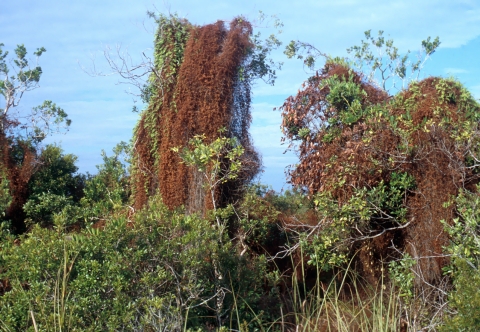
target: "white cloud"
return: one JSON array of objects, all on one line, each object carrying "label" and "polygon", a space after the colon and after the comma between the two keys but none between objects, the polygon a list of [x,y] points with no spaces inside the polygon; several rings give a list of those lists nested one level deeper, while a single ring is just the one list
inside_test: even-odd
[{"label": "white cloud", "polygon": [[464,69],[460,68],[445,68],[444,71],[446,74],[450,74],[452,75],[468,73],[468,71]]}]

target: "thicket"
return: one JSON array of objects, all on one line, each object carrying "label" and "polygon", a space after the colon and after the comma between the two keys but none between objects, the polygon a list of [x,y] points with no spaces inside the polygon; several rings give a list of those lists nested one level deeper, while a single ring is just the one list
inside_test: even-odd
[{"label": "thicket", "polygon": [[[211,221],[193,215],[187,216],[181,211],[170,211],[161,201],[159,195],[151,198],[149,207],[140,211],[130,220],[124,217],[111,218],[102,230],[89,227],[73,234],[49,230],[35,226],[29,234],[17,238],[2,233],[1,249],[2,279],[9,278],[8,289],[2,294],[1,303],[2,318],[0,322],[2,329],[20,331],[34,331],[33,319],[38,330],[50,331],[56,329],[78,331],[119,330],[158,330],[178,331],[190,328],[224,325],[231,326],[243,325],[250,330],[259,325],[260,320],[269,320],[273,318],[261,314],[262,310],[269,314],[278,310],[278,302],[275,293],[269,295],[264,292],[262,279],[268,285],[268,275],[264,257],[243,256],[236,254],[236,247],[224,234],[223,245],[219,245],[218,231],[211,227]],[[223,275],[220,286],[214,270]],[[220,298],[223,307],[217,309],[217,302]]]}]

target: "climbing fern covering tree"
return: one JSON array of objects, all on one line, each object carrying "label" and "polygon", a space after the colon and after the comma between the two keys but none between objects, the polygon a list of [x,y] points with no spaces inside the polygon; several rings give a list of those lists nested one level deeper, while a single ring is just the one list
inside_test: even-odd
[{"label": "climbing fern covering tree", "polygon": [[[78,174],[76,155],[65,153],[59,145],[42,145],[46,135],[66,130],[71,123],[63,109],[48,100],[19,117],[13,112],[24,94],[38,86],[43,69],[29,60],[25,46],[18,45],[11,60],[0,43],[0,93],[4,96],[0,117],[0,331],[285,331],[479,331],[480,205],[480,105],[457,80],[434,77],[418,80],[423,65],[440,45],[439,39],[428,38],[421,43],[421,57],[416,59],[394,47],[393,41],[367,31],[361,44],[348,49],[351,58],[330,57],[307,42],[291,41],[283,53],[300,59],[313,71],[322,60],[323,66],[306,80],[296,95],[288,97],[281,108],[283,140],[298,153],[298,163],[287,170],[292,188],[279,193],[252,181],[262,165],[249,134],[252,85],[259,78],[272,85],[279,65],[268,57],[281,44],[274,34],[263,40],[244,17],[199,26],[173,15],[148,14],[159,25],[154,37],[153,59],[131,69],[123,56],[118,67],[106,53],[107,62],[125,79],[133,79],[146,106],[141,112],[130,143],[120,142],[109,155],[103,150],[96,174]],[[46,50],[40,48],[34,54],[37,60]]]}]

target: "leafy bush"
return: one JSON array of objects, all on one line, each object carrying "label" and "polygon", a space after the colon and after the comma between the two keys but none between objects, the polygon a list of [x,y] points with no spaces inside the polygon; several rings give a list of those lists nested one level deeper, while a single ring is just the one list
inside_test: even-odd
[{"label": "leafy bush", "polygon": [[117,212],[122,209],[127,204],[130,195],[129,178],[126,165],[121,159],[122,153],[128,156],[129,150],[127,143],[121,142],[113,150],[113,155],[108,157],[104,150],[102,152],[103,164],[97,165],[98,173],[95,175],[89,175],[86,181],[84,191],[84,196],[81,201],[81,205],[84,213],[83,217],[87,220],[93,221],[107,217],[113,212]]},{"label": "leafy bush", "polygon": [[442,331],[478,331],[480,328],[480,294],[478,290],[480,286],[480,219],[479,215],[480,201],[478,194],[479,186],[477,186],[475,193],[466,191],[462,191],[456,200],[457,209],[459,213],[459,218],[454,219],[453,225],[449,225],[445,222],[445,227],[451,238],[451,243],[447,249],[451,255],[451,262],[449,271],[453,279],[453,283],[454,289],[449,293],[450,303],[450,307],[453,311],[451,316],[446,320],[446,324],[442,327]]},{"label": "leafy bush", "polygon": [[441,331],[478,331],[480,328],[480,295],[479,291],[480,285],[480,273],[478,269],[480,265],[480,261],[476,259],[475,266],[471,266],[471,261],[460,258],[454,258],[452,264],[455,268],[453,284],[454,288],[449,295],[451,309],[453,309],[452,315],[445,320],[445,325],[441,327]]},{"label": "leafy bush", "polygon": [[28,181],[27,198],[23,207],[26,219],[25,221],[27,226],[31,226],[36,223],[44,227],[54,225],[54,215],[64,210],[71,210],[73,205],[77,204],[83,195],[83,190],[85,178],[80,174],[76,174],[78,169],[75,165],[77,157],[71,154],[64,154],[62,149],[56,145],[46,145],[38,157],[38,166],[36,170]]},{"label": "leafy bush", "polygon": [[218,230],[210,220],[201,219],[194,215],[186,216],[180,211],[170,211],[162,204],[160,197],[152,198],[149,207],[137,213],[134,220],[130,221],[124,217],[117,217],[107,222],[103,231],[89,227],[79,233],[68,234],[35,226],[30,233],[17,239],[4,232],[0,246],[0,280],[10,280],[12,288],[0,298],[1,326],[6,329],[26,331],[33,331],[32,314],[39,330],[48,331],[60,328],[73,331],[119,330],[151,330],[160,328],[172,331],[182,330],[185,326],[195,328],[219,325],[228,325],[236,328],[245,321],[249,329],[259,325],[259,317],[269,317],[268,311],[262,314],[262,309],[268,309],[262,303],[268,302],[263,289],[267,263],[263,257],[240,256],[235,245],[226,237],[220,242]]},{"label": "leafy bush", "polygon": [[[9,181],[6,173],[3,167],[0,167],[0,217],[3,217],[5,213],[6,208],[10,205],[12,198],[9,191]],[[1,220],[0,223],[1,225]]]},{"label": "leafy bush", "polygon": [[[44,192],[27,200],[23,208],[27,216],[27,226],[38,222],[42,227],[51,226],[54,222],[54,215],[59,213],[72,207],[74,203],[71,197],[67,197],[64,195],[58,195],[47,192]],[[72,222],[76,222],[73,218]]]}]

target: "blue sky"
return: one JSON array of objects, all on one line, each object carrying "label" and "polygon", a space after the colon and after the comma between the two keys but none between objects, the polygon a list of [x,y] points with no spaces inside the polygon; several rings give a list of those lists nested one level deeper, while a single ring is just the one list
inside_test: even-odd
[{"label": "blue sky", "polygon": [[[0,43],[4,43],[7,50],[12,50],[17,44],[24,43],[31,55],[37,47],[44,46],[47,50],[40,62],[44,72],[39,89],[29,92],[21,102],[20,111],[26,111],[47,99],[55,102],[68,113],[73,122],[68,134],[50,137],[47,142],[58,142],[66,152],[77,155],[80,171],[95,173],[95,165],[101,162],[100,150],[109,152],[116,143],[129,140],[139,115],[132,112],[133,96],[125,92],[130,86],[118,84],[119,79],[116,75],[96,77],[88,76],[81,68],[92,69],[93,62],[98,72],[109,73],[109,68],[103,56],[104,49],[120,46],[132,56],[132,61],[139,61],[141,53],[150,54],[155,26],[146,15],[147,10],[165,13],[175,13],[195,24],[206,24],[221,20],[229,20],[241,14],[255,22],[261,9],[266,15],[276,15],[284,24],[283,33],[278,37],[286,44],[294,38],[309,42],[324,52],[333,55],[344,56],[346,48],[359,44],[365,30],[384,30],[386,35],[394,40],[401,52],[418,51],[422,40],[429,36],[439,36],[442,43],[440,48],[427,63],[422,75],[455,76],[480,99],[480,67],[477,60],[480,53],[480,1],[472,0],[458,1],[427,1],[343,0],[329,1],[239,0],[221,1],[166,0],[157,2],[138,0],[85,0],[73,2],[56,0],[33,1],[29,0],[1,0],[0,5]],[[253,120],[251,131],[255,144],[263,156],[264,170],[261,181],[280,191],[285,184],[284,169],[289,164],[295,163],[294,153],[283,154],[285,147],[280,144],[280,113],[272,108],[280,106],[288,96],[296,93],[308,75],[299,60],[287,60],[280,51],[272,56],[285,63],[274,87],[258,82],[253,89]],[[274,31],[263,24],[255,28],[265,36]]]}]

